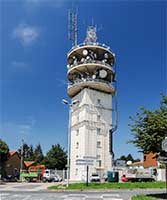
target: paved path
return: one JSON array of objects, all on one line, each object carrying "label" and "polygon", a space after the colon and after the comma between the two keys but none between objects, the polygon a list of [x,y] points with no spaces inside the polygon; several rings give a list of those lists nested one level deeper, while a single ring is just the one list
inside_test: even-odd
[{"label": "paved path", "polygon": [[57,183],[28,183],[22,182],[24,183],[7,183],[0,185],[0,191],[36,191],[47,190],[48,187],[54,185],[59,184]]},{"label": "paved path", "polygon": [[2,192],[0,195],[0,199],[3,200],[56,200],[95,200],[125,200],[129,199],[129,196],[126,197],[128,198],[122,198],[120,194],[116,193],[111,194],[107,193],[86,193],[80,194],[82,193],[75,193],[71,194],[59,193],[52,192],[48,193],[42,193],[36,192],[34,193],[30,192],[26,193],[12,192]]}]

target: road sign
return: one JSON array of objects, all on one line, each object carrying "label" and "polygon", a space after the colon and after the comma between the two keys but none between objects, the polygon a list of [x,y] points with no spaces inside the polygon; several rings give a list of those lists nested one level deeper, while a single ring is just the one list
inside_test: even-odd
[{"label": "road sign", "polygon": [[76,161],[76,165],[93,165],[94,160],[92,159],[77,159]]},{"label": "road sign", "polygon": [[167,137],[165,137],[165,138],[162,142],[162,150],[166,152],[167,152]]}]

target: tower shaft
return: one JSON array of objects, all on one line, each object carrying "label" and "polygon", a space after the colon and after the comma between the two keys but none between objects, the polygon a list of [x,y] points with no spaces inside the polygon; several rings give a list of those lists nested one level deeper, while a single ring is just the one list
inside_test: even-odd
[{"label": "tower shaft", "polygon": [[71,108],[70,139],[70,180],[86,180],[86,166],[89,165],[89,174],[98,173],[101,178],[103,174],[109,170],[111,170],[112,164],[111,141],[110,143],[111,136],[110,131],[112,128],[112,98],[115,93],[115,90],[112,84],[115,75],[113,68],[115,58],[109,47],[97,43],[96,30],[94,27],[89,27],[85,41],[85,43],[72,48],[67,57],[68,59],[68,70],[67,74],[69,82],[67,92],[72,101],[78,101],[79,103]]}]

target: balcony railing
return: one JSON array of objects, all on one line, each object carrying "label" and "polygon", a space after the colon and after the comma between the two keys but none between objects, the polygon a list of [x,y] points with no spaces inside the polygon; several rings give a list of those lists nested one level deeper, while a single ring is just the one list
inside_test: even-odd
[{"label": "balcony railing", "polygon": [[69,65],[67,65],[68,70],[69,69],[73,69],[72,68],[78,65],[93,64],[97,64],[104,65],[109,68],[112,68],[113,65],[107,64],[109,63],[106,63],[105,59],[102,61],[100,61],[92,59],[87,60],[85,59],[84,61],[74,62],[73,64]]},{"label": "balcony railing", "polygon": [[78,79],[74,81],[72,82],[74,83],[69,82],[71,83],[68,83],[68,88],[73,87],[71,86],[75,86],[81,83],[91,82],[96,83],[97,82],[104,83],[111,87],[113,87],[113,84],[112,86],[111,82],[100,79],[96,79],[89,78],[85,79]]},{"label": "balcony railing", "polygon": [[114,57],[115,55],[112,51],[110,47],[104,44],[99,43],[97,42],[98,43],[93,43],[89,45],[85,44],[87,43],[82,43],[72,47],[72,49],[68,52],[68,56],[71,52],[72,50],[73,52],[73,50],[83,46],[97,46],[105,48],[113,54]]}]

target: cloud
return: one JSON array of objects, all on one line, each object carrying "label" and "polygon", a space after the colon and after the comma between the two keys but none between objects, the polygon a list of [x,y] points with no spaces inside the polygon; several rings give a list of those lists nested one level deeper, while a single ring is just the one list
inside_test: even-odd
[{"label": "cloud", "polygon": [[24,133],[31,130],[35,125],[36,124],[36,120],[32,117],[28,117],[27,120],[27,122],[26,123],[22,123],[18,124],[18,127],[21,133]]},{"label": "cloud", "polygon": [[48,6],[54,8],[60,8],[64,6],[67,1],[68,3],[68,0],[25,0],[25,7],[29,9],[38,8],[36,7],[43,6]]},{"label": "cloud", "polygon": [[20,61],[12,61],[10,65],[11,67],[20,69],[24,69],[28,67],[28,64],[24,62]]},{"label": "cloud", "polygon": [[24,47],[25,46],[29,46],[35,43],[39,37],[40,33],[40,32],[39,28],[35,26],[31,26],[24,24],[20,24],[19,26],[14,29],[13,33],[13,37],[14,39],[18,39]]},{"label": "cloud", "polygon": [[13,130],[10,132],[15,132],[23,134],[23,133],[27,134],[31,132],[31,131],[34,127],[35,126],[37,121],[32,117],[27,117],[27,119],[23,122],[18,122],[20,123],[14,122],[4,122],[2,123],[2,127],[0,127],[1,128],[5,130]]}]

